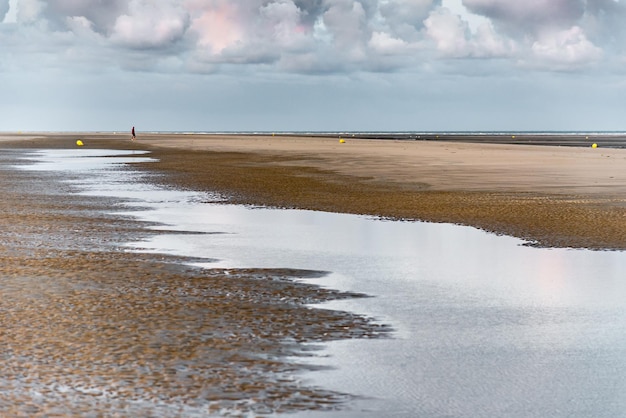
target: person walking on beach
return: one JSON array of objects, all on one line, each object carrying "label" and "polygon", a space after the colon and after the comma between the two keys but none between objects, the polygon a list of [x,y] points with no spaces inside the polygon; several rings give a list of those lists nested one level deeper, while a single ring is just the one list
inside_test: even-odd
[{"label": "person walking on beach", "polygon": [[135,127],[133,126],[131,130],[131,140],[134,141],[136,137],[135,132]]}]

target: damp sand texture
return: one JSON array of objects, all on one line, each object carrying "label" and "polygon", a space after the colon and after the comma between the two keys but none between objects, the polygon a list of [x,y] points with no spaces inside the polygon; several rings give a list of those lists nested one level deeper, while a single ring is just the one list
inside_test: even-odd
[{"label": "damp sand texture", "polygon": [[22,164],[22,151],[5,150],[0,160],[2,227],[0,248],[0,361],[3,371],[0,381],[0,417],[96,416],[175,417],[276,413],[310,410],[336,410],[352,396],[305,385],[297,374],[316,366],[299,364],[297,358],[311,356],[316,344],[344,338],[372,338],[388,336],[390,328],[357,314],[310,308],[309,304],[364,295],[333,291],[305,283],[307,278],[318,277],[325,272],[280,269],[229,270],[192,268],[182,263],[190,260],[163,255],[130,253],[121,244],[158,234],[137,222],[110,212],[118,203],[110,198],[72,194],[69,185],[49,172],[15,170],[14,164]]}]

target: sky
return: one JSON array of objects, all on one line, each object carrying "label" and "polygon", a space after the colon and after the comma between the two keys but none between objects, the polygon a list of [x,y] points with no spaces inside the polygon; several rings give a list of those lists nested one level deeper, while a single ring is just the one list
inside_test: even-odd
[{"label": "sky", "polygon": [[0,131],[124,131],[135,125],[138,131],[549,131],[626,131],[626,0],[134,0],[0,0]]}]

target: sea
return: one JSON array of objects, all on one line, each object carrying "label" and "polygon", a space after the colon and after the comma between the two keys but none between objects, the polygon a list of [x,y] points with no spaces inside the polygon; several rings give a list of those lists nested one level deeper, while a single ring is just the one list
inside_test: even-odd
[{"label": "sea", "polygon": [[572,146],[584,147],[591,146],[594,142],[598,147],[613,148],[626,148],[626,131],[440,131],[303,131],[155,131],[145,133],[162,134],[205,135],[251,135],[266,136],[271,135],[280,136],[319,137],[389,140],[426,141],[430,140],[445,141],[457,141],[468,142],[531,145]]},{"label": "sea", "polygon": [[[142,180],[120,168],[151,157],[141,153],[128,160],[127,151],[75,149],[65,150],[40,150],[29,153],[30,169],[65,173],[75,193],[120,199],[111,211],[145,223],[145,227],[163,231],[149,240],[123,243],[127,251],[172,254],[189,258],[199,268],[289,268],[324,271],[328,274],[314,281],[323,287],[364,293],[372,297],[337,301],[319,306],[364,314],[395,329],[390,338],[343,340],[324,344],[311,358],[296,360],[325,367],[300,373],[297,378],[307,384],[355,396],[335,412],[303,411],[289,417],[624,417],[626,405],[626,252],[559,248],[536,248],[517,238],[492,234],[468,226],[387,220],[368,216],[233,205],[221,201],[217,195],[165,188]],[[198,264],[197,257],[215,260]],[[190,235],[189,231],[210,232]]]}]

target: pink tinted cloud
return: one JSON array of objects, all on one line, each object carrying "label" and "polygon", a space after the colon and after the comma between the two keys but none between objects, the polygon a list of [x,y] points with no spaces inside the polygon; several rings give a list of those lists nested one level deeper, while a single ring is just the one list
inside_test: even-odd
[{"label": "pink tinted cloud", "polygon": [[189,25],[189,17],[186,11],[173,1],[161,1],[158,5],[146,0],[130,0],[127,13],[118,15],[111,31],[111,39],[116,43],[133,48],[160,48],[169,46],[183,38]]},{"label": "pink tinted cloud", "polygon": [[193,11],[195,15],[192,19],[190,30],[197,38],[197,43],[200,48],[210,48],[211,52],[218,54],[227,48],[240,42],[244,42],[246,37],[246,31],[240,17],[239,9],[236,3],[225,1],[215,1],[208,7],[203,7],[195,6]]}]

